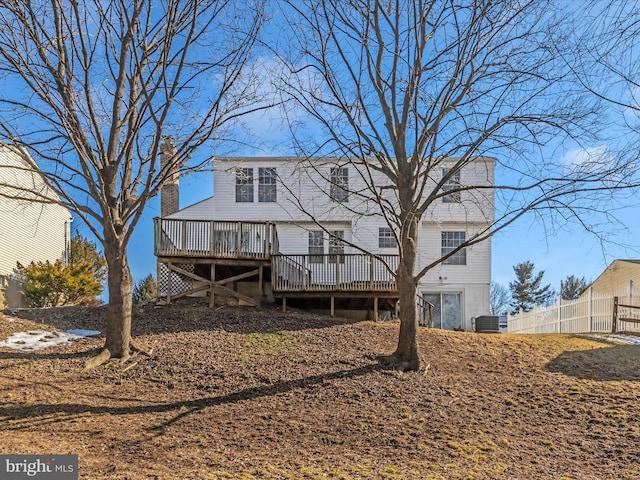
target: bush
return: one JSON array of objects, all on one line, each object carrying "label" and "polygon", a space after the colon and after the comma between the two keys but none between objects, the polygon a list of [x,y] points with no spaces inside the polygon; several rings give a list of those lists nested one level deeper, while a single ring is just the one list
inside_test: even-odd
[{"label": "bush", "polygon": [[76,304],[87,298],[92,298],[102,293],[102,285],[96,279],[92,267],[83,262],[65,266],[60,260],[53,263],[46,262],[31,262],[27,267],[18,263],[17,267],[25,282],[22,288],[28,303],[32,307],[41,307]]},{"label": "bush", "polygon": [[68,265],[64,265],[62,261],[51,262],[31,262],[27,267],[18,263],[17,270],[25,280],[22,290],[30,307],[42,307],[64,305],[87,305],[99,302],[95,297],[101,294],[103,289],[103,284],[107,276],[107,266],[105,257],[97,249],[96,244],[77,234],[70,241],[70,253]]}]

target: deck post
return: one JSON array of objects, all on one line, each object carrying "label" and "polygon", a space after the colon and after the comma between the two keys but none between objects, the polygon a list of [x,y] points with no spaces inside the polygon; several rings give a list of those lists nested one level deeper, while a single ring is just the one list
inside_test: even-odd
[{"label": "deck post", "polygon": [[215,306],[215,263],[212,263],[211,265],[210,272],[211,278],[210,299],[209,305],[212,310]]},{"label": "deck post", "polygon": [[369,257],[370,269],[370,290],[373,291],[374,279],[374,258],[370,253]]},{"label": "deck post", "polygon": [[182,221],[181,219],[181,238],[181,254],[186,254],[187,248],[187,221],[183,219]]},{"label": "deck post", "polygon": [[302,284],[303,290],[307,290],[307,283],[308,281],[306,272],[307,270],[307,266],[306,264],[307,258],[306,256],[302,256],[302,263],[301,261],[302,267],[302,271],[301,269],[302,277]]},{"label": "deck post", "polygon": [[215,255],[215,220],[214,222],[213,220],[209,222],[210,226],[210,232],[209,241],[210,239],[209,245],[210,243],[209,249],[210,247],[209,253],[210,257]]},{"label": "deck post", "polygon": [[170,304],[171,300],[172,284],[172,275],[171,262],[168,262],[167,265],[168,278],[167,279],[167,293],[166,300],[167,304]]},{"label": "deck post", "polygon": [[264,266],[260,264],[259,268],[258,281],[258,306],[261,306],[261,302],[264,294],[263,277],[263,270]]},{"label": "deck post", "polygon": [[335,311],[335,297],[333,296],[331,296],[331,300],[330,315],[332,317],[334,317]]},{"label": "deck post", "polygon": [[378,306],[378,297],[375,297],[375,295],[373,300],[374,302],[374,321],[376,321],[376,323],[379,319]]},{"label": "deck post", "polygon": [[283,296],[282,301],[282,309],[283,313],[286,313],[286,296]]}]

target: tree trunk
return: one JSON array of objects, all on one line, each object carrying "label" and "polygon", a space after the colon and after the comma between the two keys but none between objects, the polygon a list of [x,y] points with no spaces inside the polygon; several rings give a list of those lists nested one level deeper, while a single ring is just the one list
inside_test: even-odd
[{"label": "tree trunk", "polygon": [[397,282],[400,306],[400,329],[397,349],[392,357],[398,368],[402,370],[420,370],[422,362],[417,339],[419,320],[417,302],[417,282],[414,275],[415,269],[417,240],[417,221],[411,220],[411,224],[401,232],[401,253],[397,276]]},{"label": "tree trunk", "polygon": [[417,340],[417,335],[419,320],[417,304],[416,300],[417,290],[413,275],[407,274],[406,269],[401,266],[399,270],[397,282],[398,286],[400,306],[400,328],[397,348],[393,356],[398,368],[402,370],[419,370],[421,366],[422,361]]},{"label": "tree trunk", "polygon": [[108,288],[109,302],[107,308],[107,327],[105,349],[110,352],[110,356],[126,360],[131,352],[131,326],[132,304],[132,280],[125,250],[123,246],[111,246],[104,251],[108,267]]}]

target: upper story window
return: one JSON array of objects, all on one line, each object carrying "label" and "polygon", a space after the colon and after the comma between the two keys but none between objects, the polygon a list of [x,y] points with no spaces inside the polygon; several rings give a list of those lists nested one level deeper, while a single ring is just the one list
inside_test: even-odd
[{"label": "upper story window", "polygon": [[349,190],[349,182],[348,169],[345,167],[332,167],[330,171],[330,198],[335,201],[343,203],[348,202]]},{"label": "upper story window", "polygon": [[397,242],[392,230],[388,227],[380,227],[379,230],[379,248],[397,248]]},{"label": "upper story window", "polygon": [[321,230],[312,230],[308,234],[309,263],[324,263],[324,232]]},{"label": "upper story window", "polygon": [[[443,191],[446,192],[460,188],[461,182],[461,175],[459,170],[451,174],[451,175],[445,182],[443,186]],[[461,191],[454,191],[441,198],[444,203],[461,203]],[[442,169],[443,178],[450,174],[450,169]]]},{"label": "upper story window", "polygon": [[252,202],[254,201],[253,186],[253,168],[236,168],[236,203]]},{"label": "upper story window", "polygon": [[268,168],[258,168],[258,202],[277,202],[276,183],[276,169],[272,167]]},{"label": "upper story window", "polygon": [[329,263],[345,263],[344,250],[344,230],[334,230],[330,232],[331,235],[329,239]]},{"label": "upper story window", "polygon": [[[466,235],[464,231],[449,231],[441,233],[441,254],[443,257],[462,245],[466,240]],[[467,265],[466,256],[466,248],[462,248],[445,260],[444,259],[443,264],[452,265]]]}]

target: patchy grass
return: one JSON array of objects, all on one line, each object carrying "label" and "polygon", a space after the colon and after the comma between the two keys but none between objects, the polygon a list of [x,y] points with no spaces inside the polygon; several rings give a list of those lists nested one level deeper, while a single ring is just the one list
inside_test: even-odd
[{"label": "patchy grass", "polygon": [[[640,426],[640,347],[617,346],[569,335],[527,336],[478,334],[420,329],[419,340],[428,368],[425,372],[403,373],[383,368],[374,358],[394,350],[398,332],[398,322],[358,322],[270,310],[185,308],[173,307],[137,312],[134,321],[136,342],[155,348],[152,358],[139,358],[135,369],[127,370],[107,364],[91,372],[81,372],[87,356],[102,347],[103,339],[89,338],[34,353],[0,349],[0,422],[0,453],[78,453],[81,479],[184,479],[345,479],[539,479],[638,478],[640,474]],[[9,322],[0,317],[0,339],[27,328],[34,319],[41,328],[64,329],[74,327],[104,330],[104,309],[65,309],[24,311],[33,318]]]}]

